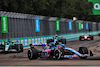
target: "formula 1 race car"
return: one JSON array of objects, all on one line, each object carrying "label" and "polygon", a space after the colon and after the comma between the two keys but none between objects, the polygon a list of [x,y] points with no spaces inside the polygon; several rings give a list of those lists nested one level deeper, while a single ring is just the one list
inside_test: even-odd
[{"label": "formula 1 race car", "polygon": [[80,42],[81,41],[88,40],[93,40],[94,39],[92,35],[88,34],[84,34],[84,35],[79,37]]},{"label": "formula 1 race car", "polygon": [[0,52],[2,53],[3,52],[7,54],[9,52],[19,52],[17,53],[23,52],[23,45],[21,44],[17,44],[18,41],[13,41],[7,40],[9,41],[4,41],[4,44],[0,44]]},{"label": "formula 1 race car", "polygon": [[[61,40],[57,40],[57,42],[55,38],[55,40],[51,39],[49,39],[48,38],[47,43],[37,44],[30,44],[30,48],[31,47],[28,51],[28,57],[30,60],[35,59],[39,58],[37,57],[44,58],[49,58],[56,59],[67,58],[76,57],[80,57],[81,59],[85,59],[89,56],[88,51],[89,50],[85,47],[81,47],[80,46],[79,51],[73,50],[75,49],[65,47],[65,44],[63,43],[67,43]],[[38,46],[39,45],[45,45],[47,46],[43,46],[45,47],[40,51],[35,48],[34,47],[34,46]],[[93,56],[92,52],[90,50],[90,55]]]}]

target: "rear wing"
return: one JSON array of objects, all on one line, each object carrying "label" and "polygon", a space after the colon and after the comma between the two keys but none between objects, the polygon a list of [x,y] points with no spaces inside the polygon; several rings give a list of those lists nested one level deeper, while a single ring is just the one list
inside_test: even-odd
[{"label": "rear wing", "polygon": [[31,46],[29,47],[40,46],[46,46],[48,44],[46,43],[34,43],[29,45]]}]

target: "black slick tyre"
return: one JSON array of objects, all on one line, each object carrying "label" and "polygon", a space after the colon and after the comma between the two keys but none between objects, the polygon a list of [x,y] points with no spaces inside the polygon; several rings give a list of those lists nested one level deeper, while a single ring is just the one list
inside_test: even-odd
[{"label": "black slick tyre", "polygon": [[28,51],[28,55],[27,53],[29,59],[31,60],[39,58],[38,57],[38,50],[34,48],[30,48]]},{"label": "black slick tyre", "polygon": [[80,35],[79,40],[80,42],[82,37]]},{"label": "black slick tyre", "polygon": [[23,52],[23,46],[24,45],[20,44],[20,52]]},{"label": "black slick tyre", "polygon": [[16,49],[19,54],[20,52],[20,45],[18,44],[14,44],[16,45]]},{"label": "black slick tyre", "polygon": [[52,39],[48,39],[47,41],[47,45],[48,44],[52,42],[54,42],[54,40]]},{"label": "black slick tyre", "polygon": [[5,45],[1,44],[0,45],[0,49],[5,50]]},{"label": "black slick tyre", "polygon": [[61,39],[60,42],[61,40],[62,44],[67,44],[66,39]]},{"label": "black slick tyre", "polygon": [[91,40],[94,40],[93,36],[91,36]]},{"label": "black slick tyre", "polygon": [[6,54],[8,54],[8,51],[3,52]]},{"label": "black slick tyre", "polygon": [[[78,52],[82,54],[88,54],[88,49],[85,47],[79,47],[79,51]],[[84,57],[79,57],[82,59],[86,59],[88,57],[86,56]]]},{"label": "black slick tyre", "polygon": [[61,57],[61,50],[58,49],[54,50],[53,60],[54,59],[59,60]]}]

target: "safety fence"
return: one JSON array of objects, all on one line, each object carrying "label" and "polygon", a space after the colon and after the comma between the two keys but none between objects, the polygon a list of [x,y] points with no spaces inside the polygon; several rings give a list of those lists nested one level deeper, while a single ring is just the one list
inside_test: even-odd
[{"label": "safety fence", "polygon": [[97,35],[100,31],[100,23],[98,22],[85,21],[81,20],[75,20],[75,21],[70,19],[62,18],[55,17],[41,16],[28,14],[18,13],[12,12],[0,11],[0,27],[1,25],[0,32],[0,43],[3,44],[3,42],[9,40],[7,39],[15,40],[19,40],[19,44],[20,43],[24,44],[24,46],[28,46],[31,43],[38,43],[42,42],[40,43],[47,42],[45,41],[49,38],[52,38],[56,34],[60,36],[62,36],[68,40],[71,40],[76,39],[81,35],[82,35],[86,33],[91,33],[93,35]]}]

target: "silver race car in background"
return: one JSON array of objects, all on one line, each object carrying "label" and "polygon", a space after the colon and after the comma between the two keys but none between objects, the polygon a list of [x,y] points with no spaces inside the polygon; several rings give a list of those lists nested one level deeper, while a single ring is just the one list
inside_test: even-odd
[{"label": "silver race car in background", "polygon": [[21,44],[16,43],[19,41],[13,41],[7,40],[9,41],[4,41],[4,44],[0,44],[0,53],[2,53],[2,52],[7,54],[9,52],[19,52],[17,53],[23,52],[23,45]]}]

